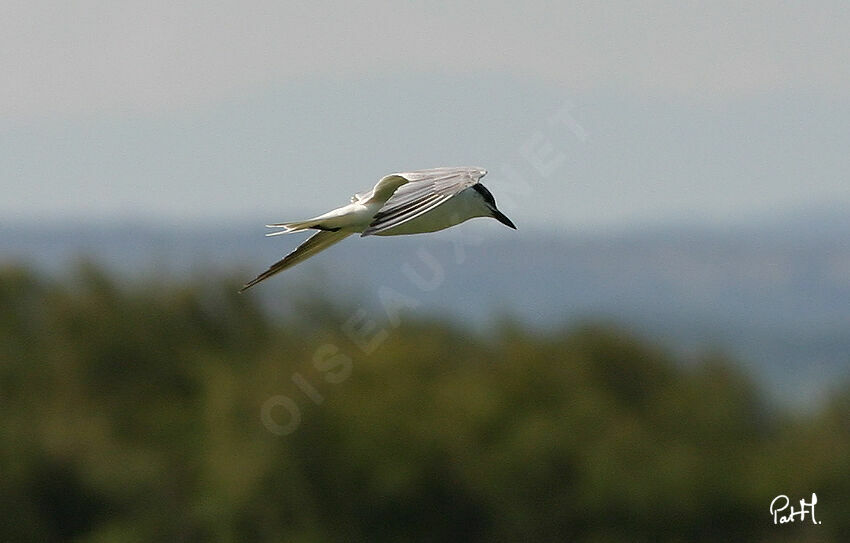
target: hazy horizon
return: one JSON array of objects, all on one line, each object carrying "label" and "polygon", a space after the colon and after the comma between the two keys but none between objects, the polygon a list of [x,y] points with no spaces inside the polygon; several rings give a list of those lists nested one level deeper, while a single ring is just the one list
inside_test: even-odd
[{"label": "hazy horizon", "polygon": [[183,222],[238,219],[285,220],[289,212],[320,212],[342,202],[386,173],[445,165],[478,165],[490,170],[486,182],[509,217],[529,227],[559,230],[682,220],[729,225],[826,204],[850,206],[850,153],[850,43],[844,37],[850,13],[842,3],[821,2],[797,7],[764,3],[688,6],[657,2],[550,6],[532,2],[519,10],[507,3],[435,7],[365,4],[340,16],[331,4],[297,8],[275,3],[243,3],[124,6],[88,3],[61,6],[20,2],[0,24],[0,61],[9,84],[0,91],[0,212],[7,220],[36,217],[42,220],[119,220],[128,218]]}]

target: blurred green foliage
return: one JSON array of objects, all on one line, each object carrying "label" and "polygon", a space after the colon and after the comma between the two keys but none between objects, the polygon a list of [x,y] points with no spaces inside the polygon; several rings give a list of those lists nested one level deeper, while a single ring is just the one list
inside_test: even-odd
[{"label": "blurred green foliage", "polygon": [[[850,396],[845,390],[818,413],[787,414],[764,403],[750,380],[723,357],[708,355],[697,362],[678,361],[658,347],[613,327],[596,324],[543,334],[504,321],[486,337],[407,313],[397,328],[378,312],[369,314],[388,334],[373,353],[363,353],[344,324],[354,312],[296,292],[297,317],[271,316],[250,295],[235,294],[237,283],[223,278],[191,282],[120,285],[92,265],[81,265],[70,279],[56,282],[14,265],[0,269],[0,507],[0,541],[525,541],[620,541],[839,540],[850,532]],[[781,493],[794,502],[817,492],[820,524],[773,525],[768,504]],[[288,423],[295,429],[285,436],[272,432]],[[288,398],[289,409],[273,399]]]}]

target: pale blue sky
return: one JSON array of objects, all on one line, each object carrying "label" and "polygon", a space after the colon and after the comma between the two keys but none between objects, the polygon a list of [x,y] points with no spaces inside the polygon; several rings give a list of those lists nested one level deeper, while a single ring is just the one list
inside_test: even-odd
[{"label": "pale blue sky", "polygon": [[[12,219],[136,218],[175,221],[255,218],[259,222],[300,218],[291,214],[326,210],[390,171],[448,165],[480,165],[491,170],[486,180],[503,208],[518,224],[570,228],[644,221],[689,219],[731,223],[823,204],[850,205],[850,5],[843,2],[776,3],[772,2],[642,2],[574,3],[516,2],[400,4],[387,2],[294,4],[275,2],[139,2],[134,4],[106,2],[7,2],[0,25],[0,175],[0,216]],[[529,156],[550,166],[535,169]]]}]

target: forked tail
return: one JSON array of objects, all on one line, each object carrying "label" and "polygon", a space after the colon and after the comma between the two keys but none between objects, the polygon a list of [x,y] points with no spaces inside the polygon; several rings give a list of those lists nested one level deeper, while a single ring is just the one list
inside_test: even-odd
[{"label": "forked tail", "polygon": [[268,233],[265,236],[273,236],[304,231],[310,229],[315,229],[324,230],[318,224],[318,222],[315,218],[310,220],[297,222],[277,223],[264,225],[268,228],[282,228],[282,230]]}]

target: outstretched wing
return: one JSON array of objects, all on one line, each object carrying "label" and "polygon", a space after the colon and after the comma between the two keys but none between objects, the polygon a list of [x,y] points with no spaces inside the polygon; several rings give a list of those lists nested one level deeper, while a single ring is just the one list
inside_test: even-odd
[{"label": "outstretched wing", "polygon": [[306,259],[340,241],[350,235],[350,232],[319,231],[300,245],[293,251],[271,266],[265,271],[252,280],[245,284],[238,292],[242,292],[256,284]]},{"label": "outstretched wing", "polygon": [[374,217],[372,223],[362,232],[362,236],[372,235],[407,222],[435,208],[465,189],[477,183],[486,173],[485,169],[468,167],[447,167],[392,174],[406,179],[407,183],[400,185]]}]

